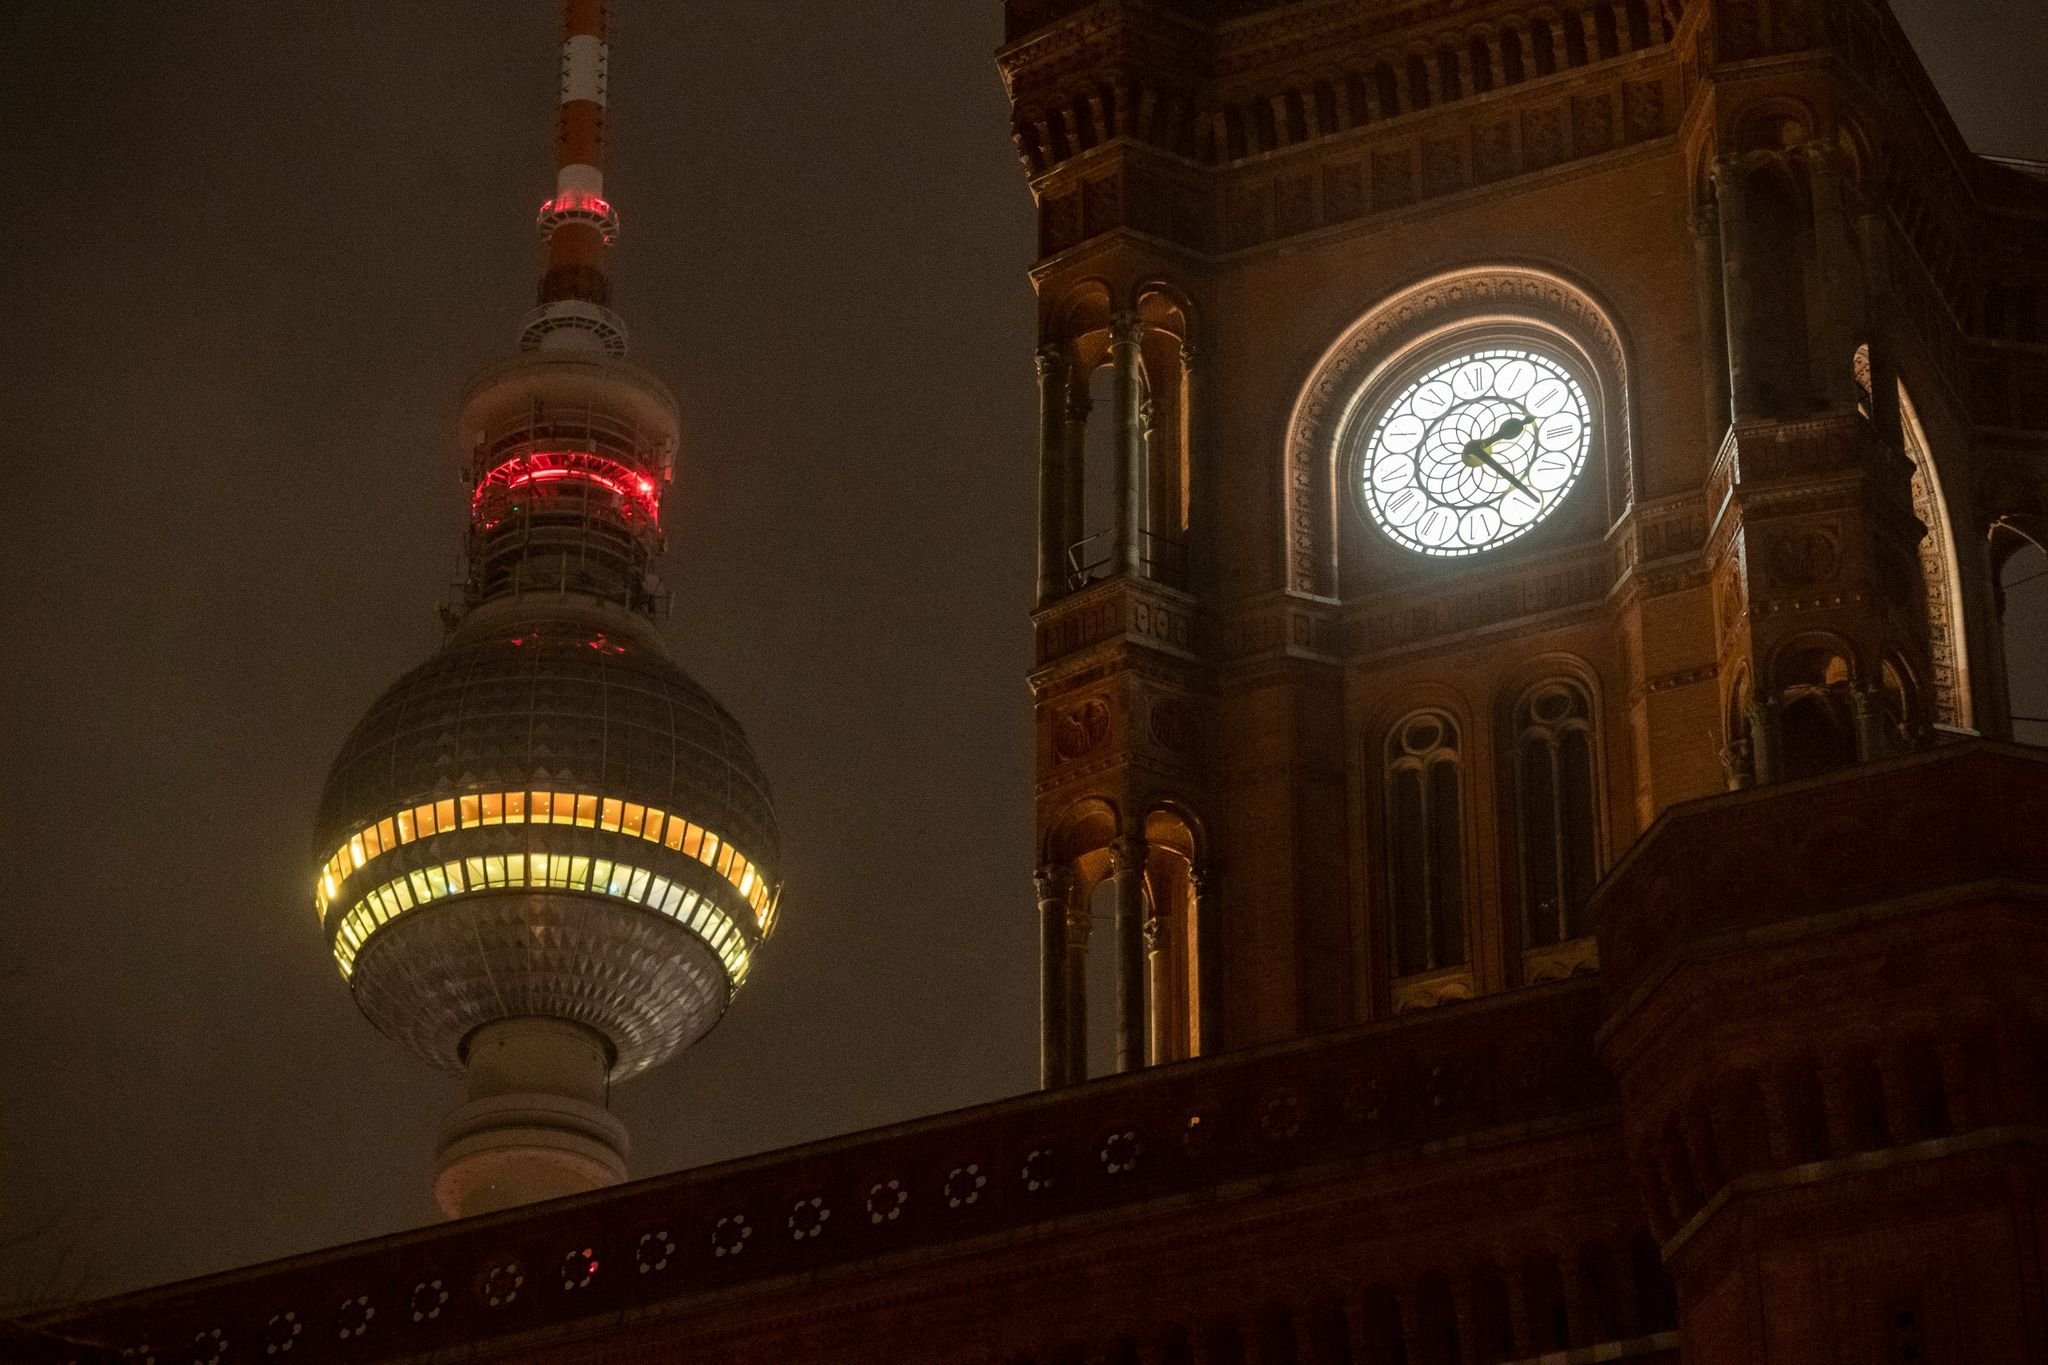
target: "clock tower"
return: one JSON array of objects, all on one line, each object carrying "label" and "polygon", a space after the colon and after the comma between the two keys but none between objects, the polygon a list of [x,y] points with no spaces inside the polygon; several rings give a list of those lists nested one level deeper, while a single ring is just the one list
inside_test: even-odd
[{"label": "clock tower", "polygon": [[[1765,1166],[1796,1167],[1800,1088],[1825,1087],[1837,1139],[1855,1128],[1853,1093],[1892,1095],[1894,1142],[1918,1133],[1905,1060],[1881,1086],[1866,1059],[1959,1041],[1899,1038],[1895,1019],[1819,1060],[1776,1055],[1839,1025],[1813,1002],[1638,980],[1631,935],[1663,927],[1646,889],[1709,875],[1729,905],[1819,903],[1848,854],[1796,849],[1662,867],[1680,806],[1760,800],[1796,824],[1851,807],[1846,787],[1977,737],[2010,738],[1995,568],[2039,524],[2041,420],[2015,396],[2040,388],[2039,306],[2040,176],[1969,154],[1883,0],[1607,0],[1562,4],[1219,0],[1011,0],[1002,66],[1038,218],[1039,528],[1035,672],[1043,1082],[1049,1086],[1371,1022],[1419,1027],[1461,1003],[1601,976],[1614,1009],[1603,1044],[1628,1100],[1631,1154],[1669,1257],[1739,1164],[1710,1156],[1746,1107],[1774,1115]],[[1755,1012],[1760,1030],[1715,1057],[1707,1023]],[[1705,1294],[1698,1250],[1673,1262],[1687,1296]]]}]

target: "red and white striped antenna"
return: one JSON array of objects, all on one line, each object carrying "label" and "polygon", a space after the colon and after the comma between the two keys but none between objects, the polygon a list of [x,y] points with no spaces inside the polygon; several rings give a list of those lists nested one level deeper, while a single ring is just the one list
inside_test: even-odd
[{"label": "red and white striped antenna", "polygon": [[564,0],[555,194],[541,205],[537,222],[548,244],[547,266],[541,282],[539,306],[526,320],[521,337],[521,349],[598,349],[623,357],[627,345],[623,324],[611,309],[606,254],[619,229],[618,216],[604,193],[605,124],[608,78],[608,0]]}]

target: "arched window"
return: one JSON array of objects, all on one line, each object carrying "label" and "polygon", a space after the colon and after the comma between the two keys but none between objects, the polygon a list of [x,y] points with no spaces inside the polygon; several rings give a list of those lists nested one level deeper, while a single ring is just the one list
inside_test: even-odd
[{"label": "arched window", "polygon": [[1853,680],[1848,660],[1830,647],[1816,646],[1792,650],[1782,657],[1776,668],[1780,692],[1781,776],[1789,781],[1816,776],[1848,767],[1859,761],[1852,700]]},{"label": "arched window", "polygon": [[1461,763],[1456,723],[1442,712],[1428,711],[1409,716],[1395,727],[1387,748],[1387,827],[1393,973],[1398,978],[1464,964],[1467,958],[1464,893]]},{"label": "arched window", "polygon": [[1506,29],[1501,34],[1501,48],[1504,82],[1509,85],[1521,83],[1526,77],[1522,37],[1516,29]]},{"label": "arched window", "polygon": [[1543,683],[1522,696],[1515,709],[1515,828],[1519,849],[1519,878],[1525,947],[1547,946],[1581,937],[1591,929],[1584,921],[1584,910],[1598,876],[1598,810],[1592,711],[1586,692],[1574,683],[1560,680]]}]

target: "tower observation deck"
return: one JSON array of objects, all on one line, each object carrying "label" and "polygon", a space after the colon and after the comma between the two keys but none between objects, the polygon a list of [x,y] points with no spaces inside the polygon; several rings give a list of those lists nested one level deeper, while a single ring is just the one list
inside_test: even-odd
[{"label": "tower observation deck", "polygon": [[443,1131],[433,1192],[444,1212],[457,1217],[614,1183],[625,1178],[626,1132],[605,1107],[609,1084],[662,1062],[716,1025],[775,925],[781,850],[769,787],[737,722],[670,659],[653,622],[663,597],[651,566],[663,550],[663,497],[671,478],[680,422],[674,400],[658,379],[626,360],[626,329],[611,309],[607,253],[619,223],[602,184],[608,59],[605,0],[566,0],[556,190],[538,215],[549,249],[537,306],[523,322],[517,355],[479,375],[462,399],[457,437],[470,491],[466,582],[444,647],[380,697],[346,740],[327,780],[316,823],[315,910],[341,973],[370,1022],[430,1063],[466,1076],[466,1099]]}]

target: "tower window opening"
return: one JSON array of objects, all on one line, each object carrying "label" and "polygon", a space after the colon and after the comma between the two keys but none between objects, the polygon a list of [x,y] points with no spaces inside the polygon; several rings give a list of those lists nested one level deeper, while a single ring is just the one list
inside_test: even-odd
[{"label": "tower window opening", "polygon": [[1089,928],[1086,952],[1086,1052],[1088,1076],[1109,1076],[1117,1072],[1119,1018],[1117,1008],[1116,985],[1118,977],[1115,879],[1106,874],[1087,893]]},{"label": "tower window opening", "polygon": [[1562,20],[1566,65],[1575,68],[1586,65],[1588,60],[1587,43],[1583,25],[1576,16]]},{"label": "tower window opening", "polygon": [[1851,697],[1851,674],[1847,660],[1825,649],[1804,649],[1789,656],[1779,668],[1781,704],[1780,726],[1784,775],[1789,779],[1817,776],[1851,766],[1859,760]]},{"label": "tower window opening", "polygon": [[1515,708],[1515,833],[1518,843],[1524,943],[1527,947],[1547,946],[1579,938],[1590,930],[1582,915],[1597,879],[1598,857],[1597,789],[1590,703],[1582,689],[1568,681],[1542,684],[1523,697]]},{"label": "tower window opening", "polygon": [[1509,85],[1519,84],[1526,79],[1522,35],[1517,31],[1510,29],[1501,34],[1501,52],[1504,82]]},{"label": "tower window opening", "polygon": [[1354,126],[1368,123],[1372,118],[1372,95],[1367,77],[1354,71],[1345,76],[1346,101],[1349,107],[1350,122]]},{"label": "tower window opening", "polygon": [[1626,9],[1629,44],[1631,49],[1640,51],[1653,45],[1658,40],[1653,34],[1647,0],[1627,0]]},{"label": "tower window opening", "polygon": [[1614,12],[1611,6],[1603,4],[1593,8],[1598,55],[1605,60],[1620,56],[1620,36]]},{"label": "tower window opening", "polygon": [[1399,115],[1403,109],[1398,80],[1392,67],[1383,61],[1375,68],[1373,80],[1379,104],[1379,113],[1381,118],[1391,118]]},{"label": "tower window opening", "polygon": [[1400,978],[1464,964],[1467,959],[1462,816],[1461,764],[1456,723],[1440,712],[1423,712],[1400,723],[1389,740],[1387,758],[1387,831],[1393,974]]},{"label": "tower window opening", "polygon": [[1437,52],[1437,71],[1442,101],[1448,102],[1463,98],[1464,92],[1457,51],[1445,46]]},{"label": "tower window opening", "polygon": [[1407,60],[1408,107],[1417,110],[1429,109],[1435,102],[1431,93],[1428,65],[1424,57],[1419,53],[1410,55]]},{"label": "tower window opening", "polygon": [[1079,472],[1081,521],[1078,540],[1068,548],[1069,584],[1077,587],[1111,574],[1115,566],[1116,539],[1118,440],[1113,366],[1103,363],[1088,373],[1085,380],[1085,429],[1082,445],[1082,467]]},{"label": "tower window opening", "polygon": [[1557,67],[1557,58],[1554,33],[1551,25],[1547,19],[1538,18],[1532,21],[1530,28],[1530,40],[1535,69],[1538,76],[1548,76],[1556,73]]},{"label": "tower window opening", "polygon": [[1467,51],[1471,69],[1473,93],[1487,93],[1495,87],[1495,79],[1490,52],[1485,38],[1476,36],[1469,40]]}]

